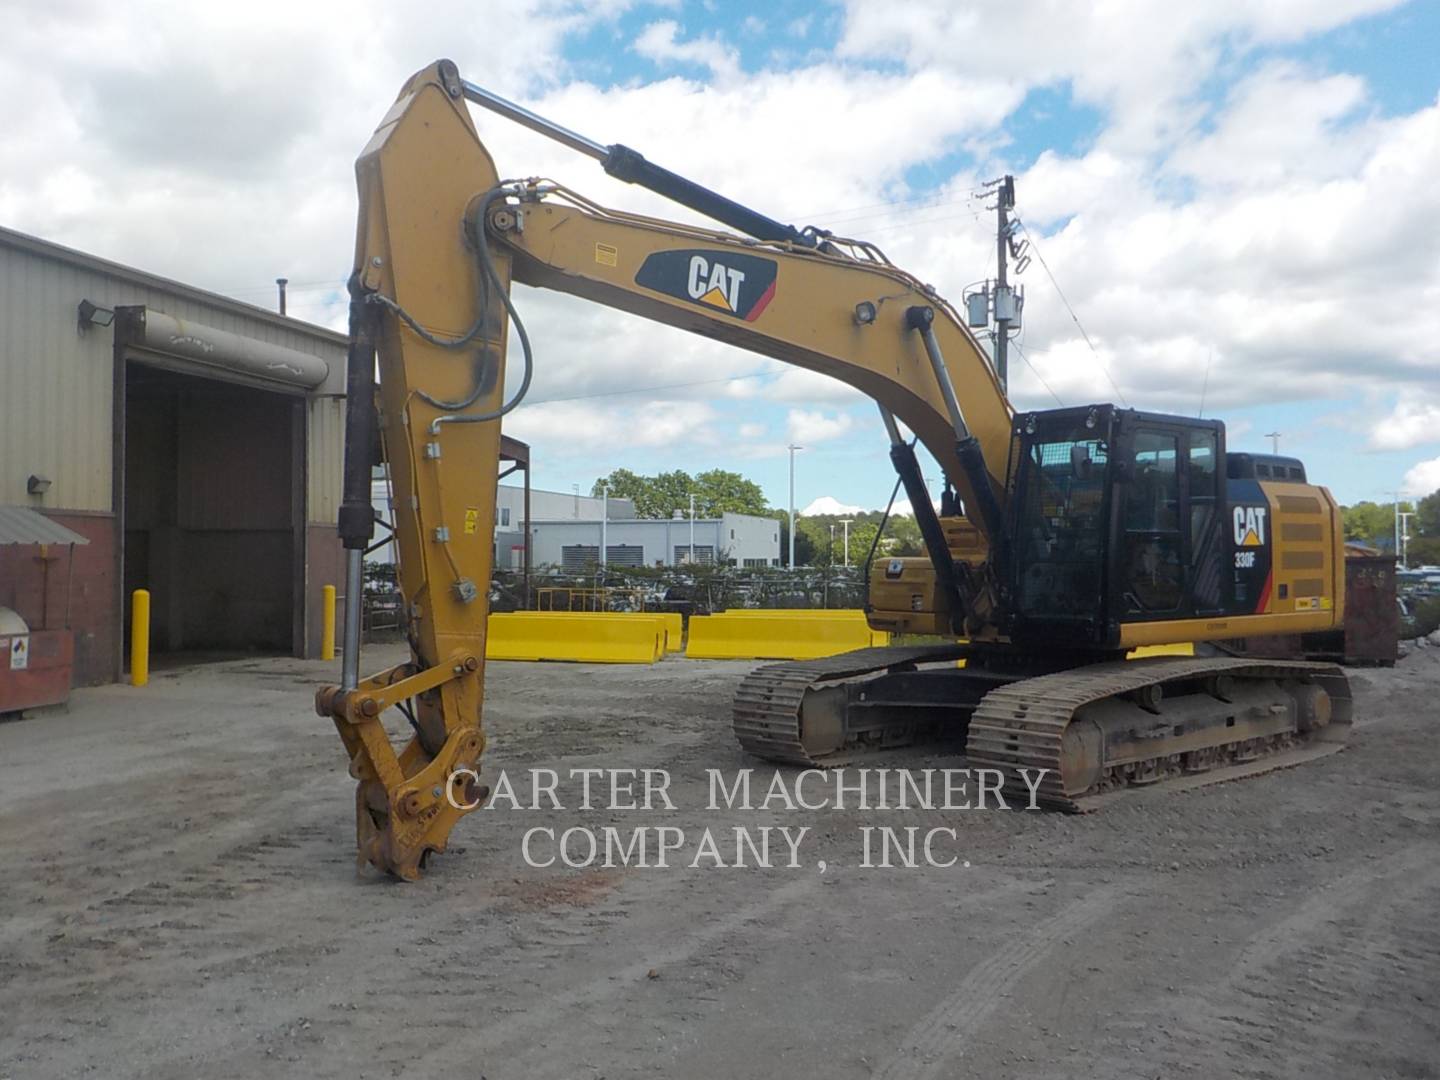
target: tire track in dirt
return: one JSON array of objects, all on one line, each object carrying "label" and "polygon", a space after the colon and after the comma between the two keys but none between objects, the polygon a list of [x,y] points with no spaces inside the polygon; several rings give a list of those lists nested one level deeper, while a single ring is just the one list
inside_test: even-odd
[{"label": "tire track in dirt", "polygon": [[[546,1043],[546,1035],[566,1031],[565,1014],[597,1004],[620,993],[625,986],[643,983],[651,970],[679,966],[708,946],[762,920],[813,892],[819,886],[819,875],[807,874],[768,892],[754,902],[708,922],[692,932],[677,937],[673,944],[566,991],[528,1005],[523,1013],[514,1013],[486,1024],[484,1028],[444,1043],[406,1066],[405,1076],[430,1076],[447,1069],[473,1069],[477,1060],[521,1039],[527,1039],[531,1050]],[[524,1076],[528,1077],[545,1076],[527,1059]]]},{"label": "tire track in dirt", "polygon": [[1434,972],[1440,968],[1440,928],[1432,917],[1440,884],[1440,854],[1434,841],[1421,841],[1342,878],[1306,899],[1290,914],[1251,937],[1224,978],[1168,1000],[1164,1010],[1154,1009],[1110,1028],[1109,1038],[1128,1047],[1111,1058],[1134,1061],[1127,1075],[1151,1077],[1192,1070],[1204,1075],[1275,1077],[1380,1073],[1387,1076],[1435,1076],[1417,1033],[1433,1020]]},{"label": "tire track in dirt", "polygon": [[941,1075],[950,1061],[964,1053],[963,1041],[978,1030],[1001,1004],[1004,994],[1045,959],[1056,944],[1077,931],[1113,912],[1125,900],[1128,890],[1124,885],[1102,887],[1033,928],[1019,931],[1019,937],[975,967],[962,979],[958,986],[905,1036],[894,1055],[883,1063],[875,1074],[878,1080],[930,1080]]}]

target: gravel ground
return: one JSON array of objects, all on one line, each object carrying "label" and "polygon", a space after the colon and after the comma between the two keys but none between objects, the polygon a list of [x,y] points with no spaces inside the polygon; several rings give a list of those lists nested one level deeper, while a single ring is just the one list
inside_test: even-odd
[{"label": "gravel ground", "polygon": [[[708,809],[707,771],[750,768],[757,803],[774,773],[740,754],[728,731],[729,694],[751,665],[668,660],[651,668],[492,663],[488,672],[486,768],[525,789],[532,769],[666,769],[674,811],[581,810],[578,783],[560,783],[561,809],[490,809],[469,817],[420,883],[407,886],[354,871],[352,793],[333,730],[310,710],[314,685],[333,678],[331,666],[288,660],[239,660],[160,672],[146,690],[117,686],[77,692],[69,712],[0,725],[0,1078],[61,1077],[610,1077],[1434,1077],[1440,1072],[1440,813],[1439,649],[1418,651],[1393,670],[1354,671],[1358,720],[1348,751],[1298,769],[1182,794],[1145,791],[1083,818],[1015,811],[869,810]],[[683,828],[687,840],[665,867],[529,867],[521,854],[528,829]],[[732,862],[734,826],[806,828],[798,868],[689,867],[707,826]],[[932,853],[955,866],[862,868],[862,827],[945,829]],[[962,759],[914,755],[886,763],[915,769],[962,767]],[[398,658],[378,647],[366,655],[367,669]]]}]

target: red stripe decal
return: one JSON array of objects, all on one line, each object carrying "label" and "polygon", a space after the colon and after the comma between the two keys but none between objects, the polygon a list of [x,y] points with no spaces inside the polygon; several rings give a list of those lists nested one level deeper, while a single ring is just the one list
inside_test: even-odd
[{"label": "red stripe decal", "polygon": [[1256,613],[1265,613],[1268,609],[1272,587],[1273,567],[1267,574],[1255,612]]},{"label": "red stripe decal", "polygon": [[773,280],[769,286],[752,308],[744,317],[744,321],[751,322],[755,321],[768,305],[776,292],[776,284]]}]

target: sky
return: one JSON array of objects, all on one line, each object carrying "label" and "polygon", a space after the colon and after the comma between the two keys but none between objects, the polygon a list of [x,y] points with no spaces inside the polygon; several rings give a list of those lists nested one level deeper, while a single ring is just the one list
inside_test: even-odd
[{"label": "sky", "polygon": [[[1440,4],[1432,0],[1257,0],[963,3],[956,0],[731,3],[549,0],[221,4],[0,0],[0,83],[11,106],[0,124],[0,224],[257,304],[273,305],[276,276],[290,278],[290,314],[341,329],[355,227],[353,161],[410,73],[445,55],[465,76],[603,144],[619,143],[778,219],[864,238],[952,300],[995,272],[994,223],[984,184],[1014,174],[1017,212],[1034,258],[1018,278],[1027,299],[1010,388],[1017,410],[1114,400],[1136,408],[1226,419],[1231,449],[1269,450],[1271,432],[1345,503],[1440,489]],[[788,504],[788,444],[795,444],[796,506],[884,507],[894,480],[874,405],[841,383],[576,299],[517,286],[514,298],[535,343],[536,375],[527,403],[506,419],[506,432],[532,442],[536,486],[568,491],[612,470],[732,469],[759,482],[774,505]],[[607,206],[695,222],[693,213],[605,176],[596,163],[485,112],[475,120],[503,176],[549,175]]]}]

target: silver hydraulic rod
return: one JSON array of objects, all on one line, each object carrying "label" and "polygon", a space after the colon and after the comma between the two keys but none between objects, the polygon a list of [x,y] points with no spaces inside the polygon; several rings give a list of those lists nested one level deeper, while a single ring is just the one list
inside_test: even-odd
[{"label": "silver hydraulic rod", "polygon": [[919,332],[958,440],[965,440],[971,437],[938,341],[933,330],[933,309],[926,307],[912,307],[907,314],[911,328]]},{"label": "silver hydraulic rod", "polygon": [[1003,512],[995,486],[989,474],[979,442],[969,431],[938,341],[933,330],[934,310],[928,306],[913,306],[906,311],[907,327],[919,332],[956,434],[956,455],[972,492],[966,501],[967,515],[977,522],[982,532],[990,542],[993,552],[999,552],[1005,541]]},{"label": "silver hydraulic rod", "polygon": [[882,404],[877,403],[878,408],[886,431],[892,445],[901,445],[903,441],[894,415]]},{"label": "silver hydraulic rod", "polygon": [[609,148],[535,114],[527,109],[468,81],[461,80],[462,93],[467,100],[505,117],[529,129],[553,139],[571,148],[603,162],[610,153]]},{"label": "silver hydraulic rod", "polygon": [[363,551],[349,548],[346,552],[346,588],[342,648],[342,664],[341,691],[349,691],[358,688],[359,676],[361,622],[363,603]]},{"label": "silver hydraulic rod", "polygon": [[931,326],[925,326],[921,331],[922,340],[929,358],[958,439],[968,439],[970,434],[938,342]]}]

